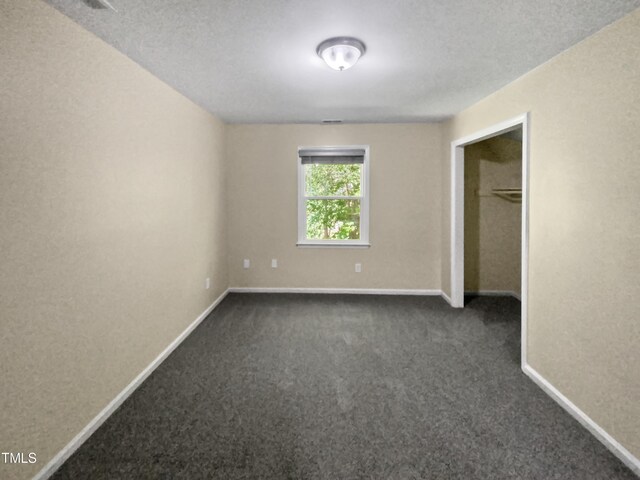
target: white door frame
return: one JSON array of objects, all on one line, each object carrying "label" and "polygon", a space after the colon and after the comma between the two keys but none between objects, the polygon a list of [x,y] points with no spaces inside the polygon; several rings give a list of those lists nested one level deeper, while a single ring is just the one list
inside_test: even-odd
[{"label": "white door frame", "polygon": [[516,117],[497,124],[467,136],[451,142],[451,263],[451,306],[461,309],[464,305],[464,147],[515,129],[521,125],[523,134],[522,147],[522,194],[521,289],[521,366],[526,366],[528,283],[529,210],[529,154],[530,150],[529,119],[530,115],[528,112]]}]

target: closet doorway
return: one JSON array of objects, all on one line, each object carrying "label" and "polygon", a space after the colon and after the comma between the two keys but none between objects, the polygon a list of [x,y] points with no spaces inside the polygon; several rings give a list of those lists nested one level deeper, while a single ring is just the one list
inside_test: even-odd
[{"label": "closet doorway", "polygon": [[452,187],[451,278],[451,305],[463,309],[466,293],[476,294],[511,295],[521,299],[521,366],[526,365],[528,241],[528,194],[529,146],[528,113],[452,142],[451,148]]}]

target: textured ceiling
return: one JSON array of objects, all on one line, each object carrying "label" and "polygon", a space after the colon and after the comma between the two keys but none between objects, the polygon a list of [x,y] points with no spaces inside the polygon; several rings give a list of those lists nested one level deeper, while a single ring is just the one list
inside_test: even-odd
[{"label": "textured ceiling", "polygon": [[[410,122],[436,120],[455,114],[639,6],[640,0],[279,0],[108,0],[118,11],[90,9],[82,0],[45,0],[222,120],[234,123],[273,123],[318,122],[324,119],[341,119],[347,122]],[[316,45],[330,36],[356,36],[366,43],[367,53],[354,68],[343,72],[331,70],[315,54]]]}]

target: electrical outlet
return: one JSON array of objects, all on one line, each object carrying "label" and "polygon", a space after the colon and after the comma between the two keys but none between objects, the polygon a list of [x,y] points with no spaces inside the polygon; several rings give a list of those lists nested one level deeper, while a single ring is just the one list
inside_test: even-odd
[{"label": "electrical outlet", "polygon": [[210,279],[208,276],[205,281],[205,287],[206,289],[210,289],[211,284]]},{"label": "electrical outlet", "polygon": [[357,273],[361,273],[362,269],[362,264],[360,263],[356,263],[355,266],[355,272]]},{"label": "electrical outlet", "polygon": [[277,268],[278,266],[278,264],[277,259],[272,259],[271,262],[271,267],[273,268]]},{"label": "electrical outlet", "polygon": [[248,259],[244,259],[243,262],[243,268],[245,269],[249,269],[250,267],[250,260]]}]

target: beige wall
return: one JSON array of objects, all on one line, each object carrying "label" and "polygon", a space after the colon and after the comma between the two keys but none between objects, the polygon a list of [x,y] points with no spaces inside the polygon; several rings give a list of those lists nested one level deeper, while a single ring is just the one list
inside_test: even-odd
[{"label": "beige wall", "polygon": [[[528,339],[529,363],[565,395],[633,454],[640,458],[640,323],[638,319],[638,300],[640,292],[640,163],[637,158],[640,147],[640,9],[582,42],[455,117],[447,126],[449,142],[527,111],[531,112],[529,314]],[[450,291],[450,175],[450,166],[447,154],[443,175],[443,287]]]},{"label": "beige wall", "polygon": [[519,296],[521,279],[521,202],[513,202],[491,194],[492,189],[507,188],[520,188],[522,184],[522,142],[504,136],[499,136],[465,147],[464,154],[465,161],[464,178],[464,290],[468,292],[486,292],[490,291],[511,292]]},{"label": "beige wall", "polygon": [[[43,2],[32,0],[0,0],[0,317],[0,450],[37,453],[37,465],[9,466],[0,463],[0,479],[29,478],[41,468],[170,343],[227,287],[224,187],[224,125],[147,72]],[[206,276],[212,278],[212,290],[203,289]]]},{"label": "beige wall", "polygon": [[[229,259],[230,285],[234,287],[283,287],[399,289],[440,289],[441,196],[440,174],[442,151],[441,125],[377,125],[237,125],[228,127],[227,148],[229,165],[228,202],[230,250]],[[370,237],[371,249],[326,249],[297,247],[297,150],[298,146],[347,145],[370,144]],[[251,259],[251,268],[246,270],[241,267],[243,258]],[[355,262],[362,262],[362,273],[354,273]],[[270,268],[271,258],[278,258],[278,269]]]}]

